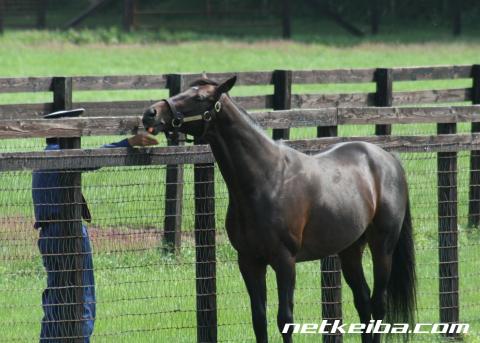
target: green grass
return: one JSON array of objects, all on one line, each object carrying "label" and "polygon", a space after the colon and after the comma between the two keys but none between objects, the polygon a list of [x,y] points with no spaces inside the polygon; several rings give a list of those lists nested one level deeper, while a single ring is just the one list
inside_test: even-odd
[{"label": "green grass", "polygon": [[[8,32],[0,40],[0,77],[26,76],[155,74],[176,72],[272,70],[463,64],[478,63],[480,43],[470,37],[457,41],[427,31],[424,36],[434,38],[434,43],[420,43],[406,34],[394,35],[385,44],[380,38],[360,40],[336,36],[316,39],[300,39],[290,42],[243,37],[237,41],[202,39],[206,36],[195,36],[188,42],[176,42],[180,37],[165,32],[146,34],[140,32],[124,36],[114,30],[110,32],[98,30],[78,32]],[[90,226],[94,244],[98,299],[98,315],[94,342],[190,342],[195,340],[195,278],[193,229],[193,169],[186,167],[183,219],[184,247],[176,259],[160,254],[157,232],[163,228],[164,167],[131,167],[127,168],[107,168],[84,175],[84,192],[91,205],[94,221]],[[0,320],[7,324],[0,332],[0,342],[36,341],[41,315],[40,298],[45,276],[36,247],[36,232],[32,230],[32,207],[30,197],[30,172],[0,173]],[[433,153],[401,154],[409,179],[418,253],[419,295],[419,322],[438,322],[438,290],[436,159]],[[253,341],[248,298],[236,264],[236,253],[229,244],[224,231],[226,191],[218,171],[216,177],[218,244],[217,253],[219,337],[221,341]],[[458,156],[461,299],[461,320],[471,324],[471,332],[466,342],[480,342],[480,322],[477,284],[479,279],[479,233],[467,227],[469,153],[462,153]],[[299,264],[295,312],[297,321],[317,322],[321,319],[319,262]],[[75,92],[74,101],[161,99],[166,94],[164,90],[133,91]],[[344,92],[373,91],[373,84],[359,85],[331,85],[295,86],[294,92]],[[470,80],[395,83],[396,90],[468,87]],[[269,289],[268,300],[269,330],[273,343],[280,340],[275,328],[276,292],[273,272],[269,271],[268,279]],[[26,140],[0,140],[0,152],[37,150],[42,148],[42,139]],[[11,103],[51,101],[51,94],[36,93],[32,94],[0,94],[0,103]],[[412,134],[435,133],[435,125],[396,125],[393,134]],[[357,321],[349,288],[343,287],[345,322]],[[340,127],[340,134],[345,136],[373,134],[373,125]],[[237,87],[232,94],[241,95],[271,93],[271,87]],[[83,146],[94,147],[122,137],[88,137],[83,139]],[[315,128],[292,130],[292,138],[315,137]],[[297,336],[296,341],[319,341],[313,337]],[[371,264],[366,263],[366,273],[371,282]],[[459,126],[459,131],[468,131],[469,124]],[[430,341],[437,342],[439,337],[428,337]],[[358,341],[357,337],[348,337],[347,341]]]}]

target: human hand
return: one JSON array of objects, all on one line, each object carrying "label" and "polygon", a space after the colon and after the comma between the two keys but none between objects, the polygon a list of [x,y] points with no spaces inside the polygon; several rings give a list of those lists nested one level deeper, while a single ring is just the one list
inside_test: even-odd
[{"label": "human hand", "polygon": [[128,139],[130,146],[149,146],[156,145],[159,143],[158,142],[153,136],[148,134],[140,133]]}]

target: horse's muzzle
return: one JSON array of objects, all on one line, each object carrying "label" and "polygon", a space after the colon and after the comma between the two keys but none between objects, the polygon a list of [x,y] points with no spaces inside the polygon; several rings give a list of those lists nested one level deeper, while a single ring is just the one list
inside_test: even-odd
[{"label": "horse's muzzle", "polygon": [[156,120],[157,112],[155,108],[150,107],[144,112],[142,120],[143,125],[148,132],[155,135],[162,131],[163,131],[164,127],[163,123]]}]

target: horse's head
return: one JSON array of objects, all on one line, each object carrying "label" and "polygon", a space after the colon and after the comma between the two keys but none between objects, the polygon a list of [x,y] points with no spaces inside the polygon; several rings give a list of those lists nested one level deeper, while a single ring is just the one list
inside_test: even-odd
[{"label": "horse's head", "polygon": [[162,131],[167,134],[180,132],[197,137],[204,135],[209,123],[221,109],[221,105],[219,101],[221,95],[228,92],[234,85],[236,81],[236,76],[235,76],[220,84],[207,79],[200,79],[192,83],[188,89],[181,93],[167,99],[162,100],[154,104],[145,111],[143,115],[143,124],[147,131],[153,134],[157,134]]}]

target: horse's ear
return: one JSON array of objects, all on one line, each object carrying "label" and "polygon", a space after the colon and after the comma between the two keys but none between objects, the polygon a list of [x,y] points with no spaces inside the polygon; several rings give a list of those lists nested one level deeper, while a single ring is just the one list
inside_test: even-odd
[{"label": "horse's ear", "polygon": [[222,95],[224,93],[228,93],[235,84],[237,79],[237,76],[235,75],[218,86],[216,90],[216,94],[218,97]]}]

